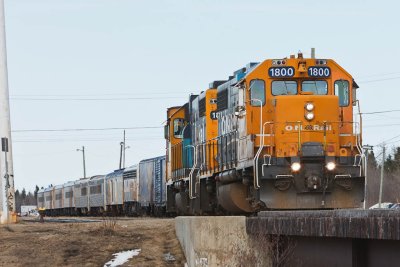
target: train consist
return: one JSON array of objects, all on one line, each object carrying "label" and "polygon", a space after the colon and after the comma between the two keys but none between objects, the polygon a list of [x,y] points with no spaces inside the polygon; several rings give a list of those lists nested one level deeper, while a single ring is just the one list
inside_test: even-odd
[{"label": "train consist", "polygon": [[301,53],[282,59],[269,59],[259,63],[251,63],[235,72],[227,80],[211,82],[209,87],[198,95],[191,95],[185,105],[168,108],[167,113],[167,123],[165,127],[165,137],[167,141],[166,167],[167,191],[167,211],[179,214],[248,214],[269,209],[327,209],[360,207],[363,201],[365,180],[362,167],[361,128],[361,118],[356,93],[358,87],[351,75],[333,60],[327,59],[306,58]]},{"label": "train consist", "polygon": [[166,197],[165,190],[166,186],[165,171],[165,156],[164,156],[139,161],[139,164],[123,169],[116,170],[106,175],[100,175],[81,179],[60,185],[52,186],[38,191],[37,202],[39,208],[45,208],[46,215],[50,216],[69,215],[137,215],[145,214],[156,215],[161,215],[165,214],[165,207]]},{"label": "train consist", "polygon": [[102,214],[110,211],[116,214],[139,214],[145,211],[160,214],[164,209],[167,213],[182,215],[213,214],[252,214],[262,210],[275,209],[331,209],[360,207],[363,201],[365,181],[363,171],[361,120],[356,92],[358,87],[351,75],[333,60],[327,59],[306,58],[301,53],[282,59],[268,59],[260,63],[250,63],[245,67],[236,71],[226,80],[211,82],[209,87],[198,95],[190,95],[188,101],[182,105],[168,108],[164,134],[166,141],[166,156],[142,161],[137,166],[115,171],[105,176],[97,176],[41,190],[38,196],[38,204],[46,208],[48,214]]}]

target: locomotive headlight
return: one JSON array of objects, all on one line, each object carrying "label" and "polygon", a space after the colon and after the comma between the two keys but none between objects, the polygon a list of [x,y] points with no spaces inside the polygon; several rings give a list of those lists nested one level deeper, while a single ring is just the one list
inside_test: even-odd
[{"label": "locomotive headlight", "polygon": [[312,111],[314,108],[314,104],[310,103],[308,103],[305,105],[305,109],[308,111]]},{"label": "locomotive headlight", "polygon": [[301,168],[301,164],[299,162],[295,162],[291,164],[291,170],[294,172],[298,172]]},{"label": "locomotive headlight", "polygon": [[328,162],[326,165],[327,170],[329,171],[333,171],[336,167],[336,166],[335,162]]},{"label": "locomotive headlight", "polygon": [[314,113],[312,112],[307,113],[305,114],[305,118],[309,121],[313,120],[314,118]]}]

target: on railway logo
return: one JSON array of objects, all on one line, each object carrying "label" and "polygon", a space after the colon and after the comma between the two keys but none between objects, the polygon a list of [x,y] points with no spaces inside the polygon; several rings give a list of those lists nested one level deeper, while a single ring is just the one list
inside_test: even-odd
[{"label": "on railway logo", "polygon": [[286,131],[299,131],[299,129],[302,131],[331,131],[332,129],[332,125],[319,125],[317,124],[313,125],[309,124],[307,125],[286,125],[285,128]]}]

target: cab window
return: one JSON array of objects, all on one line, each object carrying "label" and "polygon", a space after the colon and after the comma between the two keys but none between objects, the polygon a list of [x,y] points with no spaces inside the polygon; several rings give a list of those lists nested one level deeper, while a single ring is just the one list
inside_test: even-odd
[{"label": "cab window", "polygon": [[349,105],[349,82],[345,80],[338,80],[334,82],[335,92],[335,96],[336,94],[339,98],[339,106],[343,107]]},{"label": "cab window", "polygon": [[[257,100],[261,100],[262,104],[262,107],[265,103],[265,82],[262,80],[252,80],[250,83],[250,91],[251,105],[254,106],[260,106],[261,102]],[[253,99],[258,99],[254,101],[253,100]]]},{"label": "cab window", "polygon": [[184,119],[180,118],[176,118],[175,120],[174,118],[174,128],[173,126],[174,132],[174,137],[177,138],[183,138],[183,134],[184,123]]},{"label": "cab window", "polygon": [[271,87],[272,87],[271,92],[272,90],[272,95],[276,96],[279,95],[296,95],[297,93],[297,82],[295,81],[273,81]]},{"label": "cab window", "polygon": [[327,82],[325,81],[303,81],[302,84],[302,92],[310,92],[314,94],[315,95],[326,95],[328,92]]}]

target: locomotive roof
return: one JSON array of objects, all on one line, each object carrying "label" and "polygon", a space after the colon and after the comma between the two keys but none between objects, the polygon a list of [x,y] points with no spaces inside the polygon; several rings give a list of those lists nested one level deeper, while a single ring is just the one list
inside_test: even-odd
[{"label": "locomotive roof", "polygon": [[[241,81],[252,71],[261,63],[258,62],[250,62],[244,67],[240,69],[235,71],[232,76],[229,76],[229,78],[226,82],[219,84],[217,88],[219,92]],[[214,83],[219,81],[215,81],[212,83]]]}]

